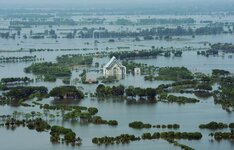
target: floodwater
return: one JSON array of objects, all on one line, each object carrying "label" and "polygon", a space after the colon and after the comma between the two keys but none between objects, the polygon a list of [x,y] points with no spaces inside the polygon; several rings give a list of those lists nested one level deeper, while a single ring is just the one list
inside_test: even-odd
[{"label": "floodwater", "polygon": [[[212,97],[205,99],[200,99],[200,103],[179,105],[177,104],[170,104],[159,102],[155,104],[128,104],[120,99],[99,100],[95,98],[86,98],[72,105],[78,105],[90,107],[97,107],[99,111],[97,115],[102,116],[103,119],[110,120],[117,120],[120,124],[115,127],[104,125],[83,124],[78,121],[62,121],[56,118],[55,121],[50,121],[51,125],[62,125],[66,127],[71,128],[83,139],[82,144],[78,149],[85,150],[96,150],[109,149],[116,150],[120,149],[127,150],[160,149],[175,150],[180,148],[174,146],[163,140],[149,140],[133,142],[122,145],[100,146],[94,145],[91,141],[93,137],[110,136],[116,136],[124,133],[133,134],[139,136],[146,132],[155,132],[168,131],[168,129],[145,129],[137,130],[128,127],[128,123],[138,120],[146,123],[155,124],[171,124],[175,123],[180,124],[180,129],[175,131],[196,132],[194,131],[202,132],[203,138],[198,141],[179,140],[179,143],[185,144],[196,149],[209,149],[218,150],[222,149],[229,150],[234,149],[234,143],[229,141],[212,141],[208,135],[212,131],[206,130],[201,130],[197,127],[202,123],[207,123],[211,121],[222,122],[227,123],[234,122],[234,114],[224,111],[220,105],[215,105]],[[234,35],[230,34],[221,35],[197,36],[194,38],[183,36],[184,40],[162,41],[158,40],[134,42],[133,39],[122,39],[110,44],[107,39],[97,39],[101,42],[94,46],[94,39],[58,39],[58,43],[53,39],[37,39],[39,40],[27,39],[22,42],[19,39],[13,40],[0,39],[1,50],[17,50],[21,48],[26,50],[30,48],[50,48],[55,49],[72,48],[98,48],[98,52],[105,51],[107,47],[113,49],[110,51],[117,51],[117,46],[128,46],[129,50],[142,49],[146,49],[152,46],[159,47],[170,47],[179,48],[187,46],[198,48],[208,48],[202,44],[207,41],[212,43],[221,42],[233,43],[234,39]],[[184,51],[182,57],[173,57],[167,58],[162,56],[152,59],[138,59],[133,61],[155,66],[160,67],[171,66],[186,67],[193,72],[202,72],[207,74],[211,73],[212,69],[223,69],[234,73],[234,60],[228,57],[229,54],[208,57],[198,56],[196,51]],[[78,148],[61,144],[51,145],[49,138],[50,136],[48,132],[39,133],[20,127],[13,130],[2,127],[0,130],[0,150],[45,150],[49,149],[56,150],[68,149],[67,150],[77,149]],[[47,61],[55,62],[56,57],[65,54],[83,54],[93,52],[97,52],[97,50],[75,50],[71,51],[35,52],[1,52],[0,56],[14,56],[35,55],[39,58],[43,58]],[[31,64],[31,62],[25,63],[13,63],[1,64],[0,71],[0,78],[7,77],[20,77],[27,76],[31,78],[36,78],[36,76],[31,74],[25,74],[23,69]],[[144,76],[137,76],[129,75],[124,79],[111,85],[117,85],[121,84],[125,86],[152,87],[156,87],[161,84],[172,83],[172,81],[144,81]],[[10,114],[16,110],[20,112],[43,111],[36,107],[21,107],[0,106],[0,115],[5,114]],[[49,90],[56,86],[63,85],[61,79],[58,79],[56,83],[44,82],[31,83],[31,85],[40,85],[48,87]],[[98,85],[84,85],[77,82],[76,87],[83,86],[85,92],[93,93]],[[109,58],[105,57],[103,58],[95,58],[93,63],[99,62],[101,66],[107,62]],[[74,70],[71,79],[78,78],[83,68],[79,68],[78,72]],[[100,72],[94,72],[92,71],[87,73],[92,77],[102,76]],[[53,103],[52,97],[41,102],[42,103]],[[183,96],[192,97],[196,97],[190,94],[183,94]],[[101,68],[95,68],[93,67],[88,70],[100,70]],[[88,45],[84,43],[91,43]]]}]

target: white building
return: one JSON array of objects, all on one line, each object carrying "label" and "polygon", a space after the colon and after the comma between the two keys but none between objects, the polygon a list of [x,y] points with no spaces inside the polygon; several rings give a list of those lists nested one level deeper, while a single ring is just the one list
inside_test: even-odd
[{"label": "white building", "polygon": [[122,65],[120,61],[113,56],[110,60],[103,68],[103,73],[105,77],[116,76],[114,77],[120,78],[124,78],[126,75],[126,67]]},{"label": "white building", "polygon": [[140,68],[136,67],[138,68],[134,68],[134,75],[140,75],[141,73],[141,72]]}]

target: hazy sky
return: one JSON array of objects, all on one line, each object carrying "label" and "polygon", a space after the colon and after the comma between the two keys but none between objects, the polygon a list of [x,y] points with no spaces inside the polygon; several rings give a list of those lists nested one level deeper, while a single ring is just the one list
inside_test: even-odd
[{"label": "hazy sky", "polygon": [[93,7],[120,6],[128,7],[135,6],[144,6],[149,5],[147,6],[162,5],[176,5],[174,4],[180,5],[184,3],[191,5],[193,4],[196,5],[198,4],[201,5],[203,4],[206,5],[212,4],[211,5],[217,4],[217,6],[221,4],[228,3],[234,3],[234,0],[0,0],[0,8],[4,8],[5,6],[12,7],[18,7],[16,6],[25,7],[33,6],[36,7],[42,7],[40,6],[47,7],[54,7],[58,6],[60,7],[64,6],[83,7],[81,6]]}]

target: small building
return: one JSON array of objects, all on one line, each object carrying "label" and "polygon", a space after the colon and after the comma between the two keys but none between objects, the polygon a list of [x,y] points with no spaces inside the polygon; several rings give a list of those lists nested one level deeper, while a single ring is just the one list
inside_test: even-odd
[{"label": "small building", "polygon": [[141,69],[137,67],[138,68],[134,68],[134,75],[140,75],[141,73]]},{"label": "small building", "polygon": [[119,78],[125,78],[126,74],[126,67],[122,65],[122,63],[117,59],[115,59],[117,58],[113,56],[110,60],[103,68],[103,75],[106,77],[110,77],[110,76],[114,77],[112,76]]}]

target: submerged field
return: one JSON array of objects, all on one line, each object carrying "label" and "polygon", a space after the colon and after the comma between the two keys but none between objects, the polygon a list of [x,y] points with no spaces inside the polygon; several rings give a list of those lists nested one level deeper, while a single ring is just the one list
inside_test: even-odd
[{"label": "submerged field", "polygon": [[[0,140],[1,148],[9,150],[18,149],[82,149],[86,150],[107,149],[197,149],[230,150],[234,148],[233,137],[233,127],[228,125],[234,122],[234,103],[233,98],[234,84],[234,62],[233,57],[234,53],[233,15],[227,14],[205,15],[112,15],[100,15],[76,13],[60,15],[59,11],[46,15],[38,13],[40,21],[36,22],[33,18],[35,14],[26,15],[22,12],[22,17],[12,14],[0,16],[0,80],[0,125]],[[113,54],[118,55],[120,60],[127,68],[127,76],[123,79],[103,78],[102,68],[109,60]],[[213,122],[228,124],[227,127],[208,128],[198,128],[202,124]],[[135,128],[130,127],[129,122],[139,121],[147,125],[141,124]],[[134,67],[141,67],[141,75],[132,74]],[[58,131],[51,131],[55,125],[65,127]],[[42,125],[44,120],[52,128],[46,128]],[[229,45],[221,45],[218,49],[216,43],[229,43]],[[217,32],[212,27],[218,27],[224,30]],[[41,122],[34,124],[36,118],[42,118]],[[179,128],[169,127],[173,124],[178,124]],[[160,33],[158,27],[164,27]],[[134,135],[136,139],[128,137],[130,135]],[[56,12],[60,20],[54,16]],[[196,138],[200,133],[202,137]],[[183,29],[178,29],[179,25]],[[141,51],[143,55],[138,55]],[[154,136],[150,137],[149,133]]]}]

